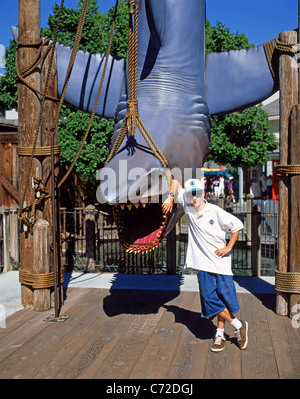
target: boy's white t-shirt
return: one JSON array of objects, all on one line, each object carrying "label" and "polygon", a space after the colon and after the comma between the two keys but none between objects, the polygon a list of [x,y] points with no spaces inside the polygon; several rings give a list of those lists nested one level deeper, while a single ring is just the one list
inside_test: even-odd
[{"label": "boy's white t-shirt", "polygon": [[227,275],[233,275],[231,267],[231,257],[230,253],[221,258],[214,253],[216,249],[222,248],[227,246],[225,236],[227,231],[235,232],[243,229],[243,223],[236,217],[217,206],[206,202],[205,206],[198,216],[194,207],[185,196],[185,190],[181,189],[177,197],[178,202],[183,206],[184,211],[188,218],[188,244],[185,268],[186,267],[218,274]]}]

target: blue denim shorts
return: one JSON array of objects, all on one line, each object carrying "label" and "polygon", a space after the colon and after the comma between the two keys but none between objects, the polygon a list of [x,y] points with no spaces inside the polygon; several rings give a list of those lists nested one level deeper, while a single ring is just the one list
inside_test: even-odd
[{"label": "blue denim shorts", "polygon": [[215,274],[203,271],[198,271],[198,280],[200,292],[201,308],[201,316],[205,318],[211,318],[218,314],[226,308],[233,314],[237,313],[240,309],[238,301],[235,287],[233,279],[233,276]]}]

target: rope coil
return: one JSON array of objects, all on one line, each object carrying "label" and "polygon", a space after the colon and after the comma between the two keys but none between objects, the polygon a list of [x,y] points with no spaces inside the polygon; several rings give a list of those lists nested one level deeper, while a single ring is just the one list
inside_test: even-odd
[{"label": "rope coil", "polygon": [[[46,200],[44,208],[49,208],[48,202],[51,201],[49,194],[43,184],[42,190],[42,194],[40,198],[35,200],[32,206],[25,208],[23,206],[29,181],[32,162],[34,156],[51,156],[51,146],[38,147],[36,146],[45,100],[50,98],[47,94],[50,72],[52,64],[62,10],[63,4],[62,0],[59,12],[54,41],[48,46],[49,52],[52,48],[51,55],[50,66],[47,75],[45,87],[43,93],[39,92],[28,85],[25,80],[20,74],[21,81],[31,89],[43,96],[41,106],[39,118],[34,138],[34,144],[30,147],[19,147],[18,154],[24,156],[29,156],[30,158],[21,205],[18,215],[18,218],[24,222],[31,229],[35,221],[34,213],[37,205],[43,200]],[[105,62],[96,100],[94,106],[89,123],[77,153],[70,167],[57,186],[59,190],[72,171],[74,166],[80,155],[90,130],[102,89],[107,68],[113,37],[113,35],[117,13],[117,0],[115,9],[115,13],[113,21],[106,55]],[[55,120],[51,129],[54,136],[57,125],[58,117],[65,95],[70,78],[71,72],[75,61],[83,28],[87,12],[89,0],[85,0],[82,10],[78,26],[71,56],[67,71],[62,94],[60,100],[54,99],[59,102],[56,113]],[[35,67],[41,60],[38,56],[35,62],[25,70],[27,74],[32,73]],[[54,145],[54,155],[59,155],[61,147]],[[28,219],[26,213],[31,215]],[[52,224],[47,218],[50,224],[50,231]]]},{"label": "rope coil", "polygon": [[[137,55],[138,33],[139,10],[136,0],[129,0],[128,4],[129,10],[129,24],[128,47],[128,65],[129,63],[128,71],[129,93],[127,104],[127,112],[121,129],[114,143],[105,164],[106,166],[118,151],[127,134],[128,139],[127,142],[130,146],[132,136],[135,135],[136,128],[138,128],[144,139],[152,152],[166,170],[166,175],[168,182],[170,188],[171,186],[172,178],[166,157],[157,145],[149,133],[139,116],[137,93]],[[131,149],[131,153],[134,153],[134,149]]]},{"label": "rope coil", "polygon": [[300,164],[295,164],[293,165],[278,165],[277,168],[277,174],[278,176],[287,175],[299,175],[300,173]]},{"label": "rope coil", "polygon": [[271,40],[263,44],[265,53],[267,60],[269,68],[273,78],[276,78],[276,74],[274,70],[278,68],[278,61],[274,55],[275,51],[277,51],[281,53],[284,53],[294,55],[300,52],[300,43],[286,43],[279,40],[279,37],[276,37],[275,40]]},{"label": "rope coil", "polygon": [[[29,285],[33,287],[31,288],[37,289],[41,289],[50,288],[54,286],[54,272],[44,273],[39,274],[35,273],[33,273],[20,269],[19,270],[19,279],[20,283],[24,285]],[[64,281],[64,271],[63,269],[59,271],[61,272],[57,272],[58,282],[59,280],[60,284]]]},{"label": "rope coil", "polygon": [[[51,146],[43,146],[41,147],[35,147],[33,155],[34,157],[41,156],[51,156]],[[33,148],[32,146],[25,147],[21,146],[17,146],[17,155],[22,156],[32,156]],[[61,147],[58,145],[54,145],[54,155],[59,155],[61,151]]]},{"label": "rope coil", "polygon": [[300,294],[300,273],[298,272],[280,272],[280,271],[276,269],[275,272],[275,289],[280,292],[291,293]]},{"label": "rope coil", "polygon": [[40,47],[43,42],[43,41],[42,37],[38,42],[34,43],[24,42],[19,41],[17,37],[15,40],[19,47]]}]

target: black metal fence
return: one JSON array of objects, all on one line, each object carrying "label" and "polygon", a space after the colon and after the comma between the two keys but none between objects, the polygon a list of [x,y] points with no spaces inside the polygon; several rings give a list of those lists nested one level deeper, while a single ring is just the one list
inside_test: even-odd
[{"label": "black metal fence", "polygon": [[255,272],[265,276],[274,276],[277,265],[278,251],[278,201],[270,200],[253,199],[249,198],[242,203],[230,204],[225,205],[225,210],[232,213],[242,221],[244,225],[244,229],[240,232],[238,240],[232,252],[232,268],[236,274],[247,275],[251,275]]},{"label": "black metal fence", "polygon": [[[60,214],[61,220],[62,254],[66,268],[83,271],[99,271],[119,273],[165,273],[169,271],[168,262],[167,239],[165,238],[157,249],[146,254],[134,253],[127,253],[119,243],[117,230],[112,215],[102,211],[93,206],[89,206],[85,208],[75,208],[72,212],[62,208]],[[277,259],[278,247],[277,243],[278,225],[278,203],[272,200],[265,201],[248,198],[243,202],[226,204],[225,198],[215,198],[209,200],[235,215],[243,222],[244,226],[232,251],[232,268],[235,275],[269,275],[274,276],[277,265]],[[16,216],[17,209],[0,207],[0,272],[7,270],[17,269],[19,265],[19,227]],[[176,266],[175,273],[194,273],[194,271],[184,268],[188,240],[187,223],[185,215],[176,226],[176,244],[175,248]]]},{"label": "black metal fence", "polygon": [[[135,253],[127,253],[119,243],[117,231],[113,218],[110,214],[98,210],[92,206],[82,209],[78,208],[71,211],[61,208],[61,219],[62,251],[66,266],[72,269],[84,271],[101,271],[127,273],[167,273],[167,242],[166,237],[157,249],[146,254]],[[277,202],[270,200],[264,201],[249,199],[241,203],[226,204],[224,198],[211,200],[239,218],[244,223],[244,228],[241,232],[232,252],[232,269],[236,275],[274,275],[277,262],[277,217],[278,211]],[[176,273],[193,273],[193,271],[184,268],[188,240],[186,220],[184,216],[176,227]]]}]

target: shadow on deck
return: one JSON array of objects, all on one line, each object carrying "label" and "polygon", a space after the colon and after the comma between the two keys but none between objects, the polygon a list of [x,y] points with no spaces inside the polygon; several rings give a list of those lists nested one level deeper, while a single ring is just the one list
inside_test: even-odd
[{"label": "shadow on deck", "polygon": [[8,317],[5,328],[0,329],[0,378],[5,379],[173,379],[300,379],[300,328],[293,328],[290,318],[276,316],[275,311],[275,295],[270,286],[270,292],[262,294],[255,284],[251,293],[247,291],[243,292],[243,281],[239,279],[240,288],[238,295],[241,308],[238,317],[249,321],[249,345],[245,351],[240,351],[236,344],[232,327],[226,327],[227,341],[225,350],[219,354],[210,351],[216,320],[201,319],[199,293],[194,291],[180,291],[180,280],[176,290],[171,289],[170,280],[166,279],[159,290],[150,285],[144,289],[120,286],[116,282],[109,288],[77,288],[73,285],[66,288],[66,298],[61,313],[70,316],[65,322],[53,323],[44,321],[54,311],[39,313],[29,309],[23,309]]}]

